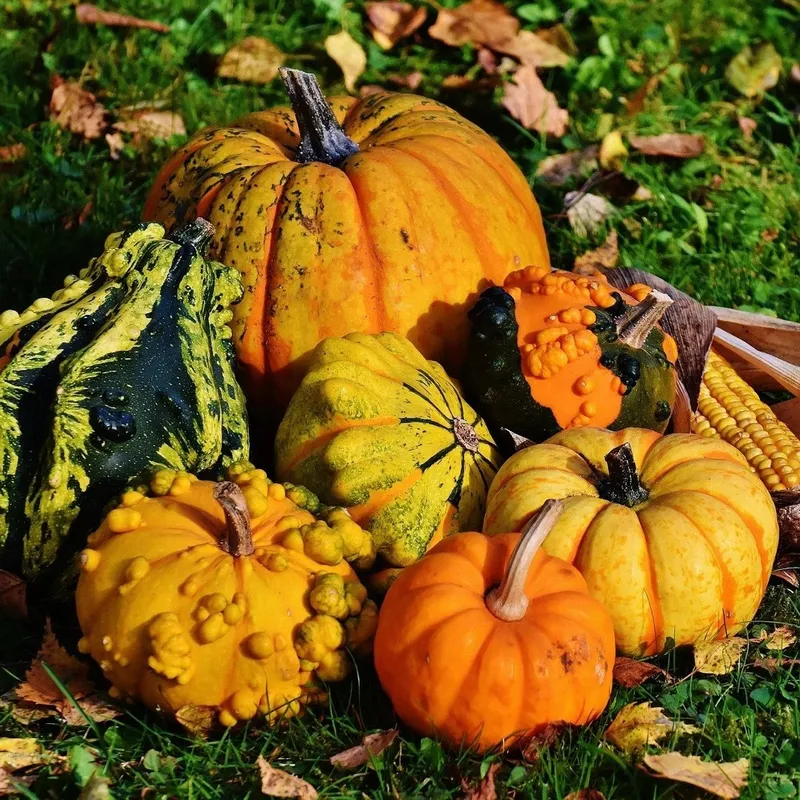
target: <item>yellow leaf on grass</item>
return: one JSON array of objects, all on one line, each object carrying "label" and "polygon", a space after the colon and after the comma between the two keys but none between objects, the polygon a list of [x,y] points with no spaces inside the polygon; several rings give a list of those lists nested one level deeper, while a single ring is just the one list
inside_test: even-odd
[{"label": "yellow leaf on grass", "polygon": [[351,92],[355,90],[355,83],[364,71],[367,63],[366,53],[359,43],[346,31],[342,30],[337,34],[326,37],[324,45],[326,52],[335,61],[342,71],[346,88]]},{"label": "yellow leaf on grass", "polygon": [[783,650],[789,647],[797,641],[797,638],[791,627],[784,625],[775,629],[767,638],[764,645],[770,650]]},{"label": "yellow leaf on grass", "polygon": [[732,637],[727,639],[697,643],[694,647],[695,670],[706,674],[721,675],[730,674],[738,663],[742,653],[747,646],[747,640],[740,637]]},{"label": "yellow leaf on grass", "polygon": [[[595,275],[605,269],[615,268],[619,258],[617,230],[612,229],[603,244],[599,247],[586,252],[576,257],[574,262],[573,271],[581,275],[590,276]],[[632,667],[629,672],[638,669],[637,675],[641,674],[640,683],[655,674],[666,674],[654,665],[628,660],[632,662]],[[614,674],[615,678],[619,683],[617,665],[615,663]],[[639,684],[633,682],[634,686]]]},{"label": "yellow leaf on grass", "polygon": [[623,142],[621,133],[617,130],[607,134],[603,139],[600,147],[599,156],[599,161],[602,168],[607,169],[619,169],[624,158],[628,156],[628,151]]},{"label": "yellow leaf on grass", "polygon": [[190,733],[200,738],[206,738],[211,729],[214,727],[217,721],[217,709],[211,706],[200,706],[191,704],[179,708],[175,715],[176,721]]},{"label": "yellow leaf on grass", "polygon": [[47,754],[34,738],[0,738],[0,768],[9,772],[13,772],[28,767],[44,763]]},{"label": "yellow leaf on grass", "polygon": [[652,707],[649,702],[627,704],[623,707],[604,733],[604,738],[626,753],[631,753],[641,750],[648,744],[654,744],[671,733],[690,734],[699,732],[695,726],[670,720],[660,707]]},{"label": "yellow leaf on grass", "polygon": [[668,779],[698,787],[713,795],[730,800],[740,797],[740,789],[746,785],[749,771],[749,760],[745,758],[735,762],[726,762],[720,763],[702,761],[698,756],[685,756],[675,752],[660,755],[647,755],[642,762],[654,777]]},{"label": "yellow leaf on grass", "polygon": [[217,67],[217,76],[233,79],[243,83],[266,84],[275,78],[284,62],[285,54],[269,41],[261,37],[252,36],[244,39],[230,49],[224,54]]},{"label": "yellow leaf on grass", "polygon": [[733,58],[726,69],[725,75],[728,80],[739,92],[748,97],[752,97],[762,94],[776,85],[780,77],[782,68],[782,59],[771,43],[765,43],[755,48],[746,47]]}]

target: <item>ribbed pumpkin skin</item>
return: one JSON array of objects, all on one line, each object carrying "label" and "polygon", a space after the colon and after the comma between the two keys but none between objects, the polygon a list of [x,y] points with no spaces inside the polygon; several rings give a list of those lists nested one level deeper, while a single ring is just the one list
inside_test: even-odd
[{"label": "ribbed pumpkin skin", "polygon": [[[273,722],[299,713],[305,704],[325,699],[325,690],[319,679],[338,680],[348,674],[352,659],[343,648],[370,650],[378,612],[343,556],[339,523],[353,529],[357,540],[369,538],[344,516],[329,526],[293,502],[282,484],[268,484],[262,471],[252,470],[234,476],[244,489],[250,511],[254,553],[237,557],[221,548],[229,536],[225,516],[213,494],[215,483],[175,474],[170,484],[157,474],[153,484],[163,496],[145,497],[135,491],[123,496],[123,505],[111,512],[92,536],[81,556],[82,569],[76,592],[76,606],[83,635],[78,648],[92,655],[112,684],[114,694],[138,698],[151,708],[173,713],[187,705],[214,707],[223,726],[264,714]],[[313,593],[323,575],[333,576],[328,592]]]},{"label": "ribbed pumpkin skin", "polygon": [[371,532],[379,554],[391,566],[404,566],[418,559],[432,544],[451,533],[480,526],[488,488],[499,464],[499,454],[485,425],[464,400],[439,364],[427,361],[406,338],[390,332],[374,336],[358,333],[324,340],[313,352],[309,369],[278,430],[275,447],[278,478],[307,486],[328,504],[346,506],[355,521]]},{"label": "ribbed pumpkin skin", "polygon": [[0,316],[0,349],[8,358],[0,367],[0,557],[2,567],[34,578],[53,563],[59,569],[82,544],[82,538],[98,522],[104,506],[133,478],[153,466],[213,472],[248,455],[249,440],[243,398],[234,375],[228,306],[241,297],[241,285],[236,270],[204,259],[192,243],[181,245],[163,238],[163,227],[153,224],[108,237],[105,252],[77,279],[73,275],[52,299],[40,299],[20,315],[9,311]]},{"label": "ribbed pumpkin skin", "polygon": [[490,136],[444,105],[412,94],[377,93],[362,100],[337,96],[328,101],[347,134],[362,149],[336,167],[317,162],[300,164],[292,159],[299,140],[294,113],[284,107],[251,114],[226,127],[201,131],[166,163],[151,189],[143,215],[169,227],[200,214],[218,228],[211,255],[242,272],[246,297],[235,310],[233,329],[250,399],[284,408],[302,376],[306,357],[321,339],[356,331],[374,333],[390,330],[407,335],[423,354],[452,368],[460,362],[467,332],[465,310],[479,291],[523,264],[550,264],[539,209],[523,175]]},{"label": "ribbed pumpkin skin", "polygon": [[[650,430],[628,429],[617,432],[585,428],[563,431],[542,444],[520,450],[503,465],[490,489],[484,532],[497,533],[522,525],[550,498],[564,499],[566,509],[543,544],[546,551],[574,564],[586,578],[591,594],[607,607],[614,621],[618,648],[625,654],[651,654],[661,651],[670,638],[678,645],[735,634],[753,618],[767,585],[777,547],[778,529],[775,507],[764,485],[750,470],[743,456],[728,443],[691,434],[660,435]],[[649,499],[633,508],[599,498],[598,475],[607,475],[606,453],[628,441]]]},{"label": "ribbed pumpkin skin", "polygon": [[524,590],[530,601],[526,616],[512,623],[499,620],[486,608],[485,593],[499,584],[519,535],[513,533],[490,537],[469,531],[451,537],[439,543],[417,563],[403,570],[390,588],[381,608],[375,643],[375,664],[380,681],[399,717],[419,734],[434,736],[453,748],[470,747],[482,751],[499,744],[506,749],[523,733],[535,733],[550,723],[586,724],[601,713],[610,697],[614,654],[614,636],[610,618],[600,604],[588,595],[585,581],[573,567],[539,550],[531,566]]}]

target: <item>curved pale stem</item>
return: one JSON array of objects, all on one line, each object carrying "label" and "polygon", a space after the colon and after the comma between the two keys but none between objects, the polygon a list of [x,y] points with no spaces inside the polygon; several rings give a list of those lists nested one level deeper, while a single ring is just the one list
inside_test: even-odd
[{"label": "curved pale stem", "polygon": [[224,549],[235,557],[249,556],[254,553],[255,549],[253,544],[249,510],[244,496],[239,486],[232,482],[226,481],[217,484],[214,490],[214,498],[222,506],[225,516],[228,529],[227,545]]},{"label": "curved pale stem", "polygon": [[647,337],[660,320],[664,313],[675,302],[667,294],[653,289],[639,304],[630,307],[617,323],[618,338],[620,342],[634,348],[642,348]]},{"label": "curved pale stem", "polygon": [[506,568],[502,582],[486,596],[486,607],[499,619],[506,621],[520,620],[525,616],[529,602],[525,589],[530,568],[536,554],[555,524],[564,507],[562,501],[550,499],[545,502],[540,509],[525,525]]}]

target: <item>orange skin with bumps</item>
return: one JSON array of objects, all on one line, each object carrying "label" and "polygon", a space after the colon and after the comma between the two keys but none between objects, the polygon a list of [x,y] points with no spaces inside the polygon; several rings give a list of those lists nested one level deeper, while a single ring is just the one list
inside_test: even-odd
[{"label": "orange skin with bumps", "polygon": [[472,747],[481,752],[498,745],[503,750],[552,723],[586,724],[602,713],[610,696],[614,655],[614,631],[606,610],[588,595],[586,584],[578,572],[562,560],[537,552],[529,570],[524,590],[530,602],[524,617],[515,621],[501,621],[488,609],[484,595],[501,581],[520,534],[512,533],[491,537],[472,532],[447,537],[418,562],[404,569],[390,588],[381,609],[375,643],[375,662],[380,681],[401,720],[420,734],[435,736],[451,748]]},{"label": "orange skin with bumps", "polygon": [[525,264],[550,265],[540,211],[525,178],[507,155],[488,135],[444,105],[410,94],[378,93],[361,100],[338,96],[327,101],[347,134],[362,149],[335,167],[317,162],[301,164],[292,159],[299,140],[295,115],[285,107],[251,114],[226,127],[201,131],[165,164],[151,189],[143,216],[169,227],[199,215],[208,218],[217,229],[210,255],[242,272],[246,298],[234,309],[234,338],[250,399],[282,409],[302,377],[306,357],[322,338],[355,332],[376,333],[388,330],[406,335],[423,354],[453,370],[460,362],[468,328],[465,311],[488,284],[501,284],[509,272]]}]

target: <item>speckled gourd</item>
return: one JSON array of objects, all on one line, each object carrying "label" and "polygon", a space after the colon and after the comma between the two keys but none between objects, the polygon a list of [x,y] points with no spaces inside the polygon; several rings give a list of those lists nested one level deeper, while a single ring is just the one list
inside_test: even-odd
[{"label": "speckled gourd", "polygon": [[22,313],[7,311],[0,315],[0,566],[33,579],[52,567],[59,571],[82,545],[85,534],[98,523],[104,506],[134,477],[153,466],[215,472],[248,455],[249,440],[243,398],[235,378],[229,307],[243,296],[238,272],[202,256],[213,229],[200,219],[165,239],[161,225],[149,224],[107,237],[104,252],[78,276],[69,276],[51,299],[42,298]]},{"label": "speckled gourd", "polygon": [[232,466],[225,482],[201,481],[185,472],[161,471],[154,476],[149,487],[132,488],[122,495],[120,505],[109,513],[80,556],[81,572],[75,598],[82,635],[78,649],[92,655],[112,684],[112,695],[138,698],[151,708],[173,713],[190,706],[213,707],[221,724],[229,726],[261,714],[271,722],[298,714],[306,704],[325,699],[325,682],[343,679],[351,671],[351,654],[370,653],[378,612],[349,564],[369,568],[375,556],[372,540],[343,510],[323,507],[312,493],[299,487],[271,482],[263,471],[244,463]]}]

